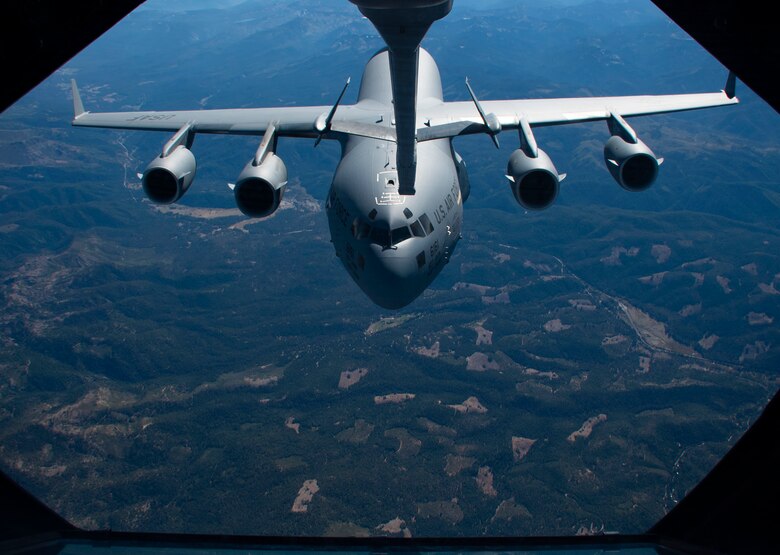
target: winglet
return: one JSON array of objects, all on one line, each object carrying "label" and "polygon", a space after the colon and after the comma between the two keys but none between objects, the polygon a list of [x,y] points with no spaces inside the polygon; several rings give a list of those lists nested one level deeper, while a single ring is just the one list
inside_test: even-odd
[{"label": "winglet", "polygon": [[468,77],[466,77],[465,82],[467,89],[486,128],[486,132],[490,137],[497,149],[499,149],[500,145],[497,136],[501,131],[502,127],[497,117],[494,113],[486,114],[482,106],[478,100],[469,82]]},{"label": "winglet", "polygon": [[314,144],[314,148],[319,144],[322,139],[325,132],[330,129],[333,118],[340,103],[351,81],[351,77],[348,77],[344,86],[338,98],[327,115],[323,114],[316,119],[315,126],[319,134]]},{"label": "winglet", "polygon": [[76,119],[85,113],[83,103],[75,79],[71,79],[71,86],[73,99],[74,111],[74,119]]},{"label": "winglet", "polygon": [[733,71],[729,71],[724,91],[728,98],[731,99],[735,98],[736,94],[735,87],[736,89],[736,76]]}]

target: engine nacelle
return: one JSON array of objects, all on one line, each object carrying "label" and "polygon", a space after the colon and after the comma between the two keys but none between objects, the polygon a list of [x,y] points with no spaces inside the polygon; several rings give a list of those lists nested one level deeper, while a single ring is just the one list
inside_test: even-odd
[{"label": "engine nacelle", "polygon": [[282,160],[273,153],[269,153],[260,165],[255,166],[252,160],[247,164],[239,176],[234,189],[236,203],[241,212],[250,217],[265,217],[276,211],[280,205],[287,183],[287,172],[286,167]]},{"label": "engine nacelle", "polygon": [[537,157],[528,156],[521,148],[514,151],[510,157],[507,168],[507,175],[511,183],[511,188],[517,202],[528,209],[539,210],[546,208],[552,204],[557,196],[561,179],[555,167],[550,158],[543,150],[539,149]]},{"label": "engine nacelle", "polygon": [[664,159],[658,159],[649,147],[639,139],[636,143],[629,142],[619,136],[614,135],[605,143],[604,154],[606,165],[612,176],[621,187],[629,191],[641,191],[650,187],[657,178],[659,166]]},{"label": "engine nacelle", "polygon": [[196,159],[190,150],[183,146],[179,146],[167,156],[159,156],[150,163],[144,171],[142,177],[142,184],[144,192],[151,201],[160,204],[170,204],[180,199],[189,188],[196,174]]}]

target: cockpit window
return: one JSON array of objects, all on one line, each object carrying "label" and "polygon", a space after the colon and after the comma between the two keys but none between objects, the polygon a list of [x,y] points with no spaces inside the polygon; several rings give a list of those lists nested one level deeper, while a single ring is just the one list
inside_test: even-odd
[{"label": "cockpit window", "polygon": [[392,230],[391,242],[394,246],[408,239],[412,236],[409,227],[405,226],[401,226]]},{"label": "cockpit window", "polygon": [[355,218],[352,225],[351,230],[354,237],[359,240],[363,239],[369,236],[371,229],[369,224],[359,218]]},{"label": "cockpit window", "polygon": [[408,208],[404,208],[403,212],[407,219],[411,219],[413,216],[413,215],[412,211]]},{"label": "cockpit window", "polygon": [[426,234],[430,234],[435,230],[430,220],[426,214],[422,214],[419,219],[419,223],[420,222]]},{"label": "cockpit window", "polygon": [[391,243],[390,240],[390,233],[389,229],[380,226],[376,226],[371,229],[370,236],[370,241],[379,245],[384,248],[389,248]]},{"label": "cockpit window", "polygon": [[424,231],[422,226],[419,221],[417,221],[413,222],[410,227],[411,227],[411,231],[414,237],[425,237],[426,235]]}]

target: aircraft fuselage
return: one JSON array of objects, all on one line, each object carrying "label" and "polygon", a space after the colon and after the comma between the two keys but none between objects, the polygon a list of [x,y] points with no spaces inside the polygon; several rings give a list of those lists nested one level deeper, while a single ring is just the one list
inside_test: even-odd
[{"label": "aircraft fuselage", "polygon": [[[342,143],[342,155],[328,195],[326,206],[332,241],[337,255],[352,278],[371,300],[384,308],[396,309],[408,305],[426,289],[449,260],[460,236],[464,197],[469,192],[465,165],[453,149],[450,139],[432,140],[417,144],[416,182],[417,186],[415,195],[400,195],[396,159],[396,144],[390,141],[349,135]],[[377,125],[394,126],[388,51],[381,51],[368,62],[362,81],[356,108],[376,113]],[[443,102],[439,69],[429,54],[420,49],[417,104]]]}]

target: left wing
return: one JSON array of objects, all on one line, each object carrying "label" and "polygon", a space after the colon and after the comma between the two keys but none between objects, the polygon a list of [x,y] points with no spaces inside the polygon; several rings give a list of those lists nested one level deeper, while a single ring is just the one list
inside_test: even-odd
[{"label": "left wing", "polygon": [[494,135],[500,130],[521,129],[523,120],[530,126],[546,126],[611,119],[615,117],[631,117],[691,110],[736,104],[740,101],[734,95],[735,77],[730,72],[725,89],[719,92],[694,94],[600,97],[479,101],[446,102],[418,112],[427,124],[417,130],[417,141],[423,141],[466,134],[483,133]]}]

